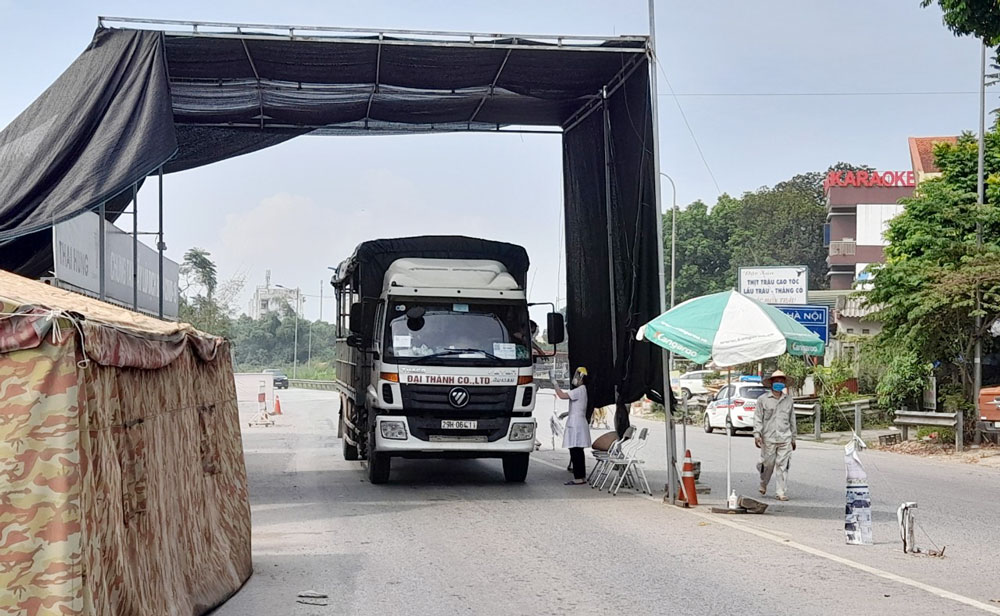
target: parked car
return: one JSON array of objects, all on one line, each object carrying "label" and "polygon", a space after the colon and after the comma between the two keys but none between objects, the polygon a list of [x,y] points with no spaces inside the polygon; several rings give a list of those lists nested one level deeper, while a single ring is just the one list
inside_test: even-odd
[{"label": "parked car", "polygon": [[273,376],[273,384],[275,389],[288,389],[289,385],[288,377],[282,371],[275,369],[266,369],[262,371],[265,374],[269,374]]},{"label": "parked car", "polygon": [[689,372],[682,374],[676,381],[675,385],[672,381],[672,386],[681,400],[688,400],[694,395],[703,395],[708,393],[704,383],[704,377],[714,372],[710,370],[698,370]]},{"label": "parked car", "polygon": [[724,428],[731,434],[741,430],[752,430],[757,400],[761,395],[765,394],[768,390],[757,380],[736,382],[722,388],[707,407],[704,416],[704,430],[710,434],[715,428]]}]

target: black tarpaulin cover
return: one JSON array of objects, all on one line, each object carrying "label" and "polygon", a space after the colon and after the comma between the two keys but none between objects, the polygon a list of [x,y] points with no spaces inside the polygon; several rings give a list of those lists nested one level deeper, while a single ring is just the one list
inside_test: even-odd
[{"label": "black tarpaulin cover", "polygon": [[[568,301],[567,312],[571,364],[586,365],[594,376],[593,404],[635,400],[650,389],[661,391],[660,354],[653,345],[634,342],[635,328],[659,313],[656,242],[659,219],[654,198],[649,81],[644,41],[633,39],[611,40],[599,45],[608,51],[580,51],[519,39],[463,47],[408,40],[403,44],[373,44],[372,39],[309,41],[267,36],[192,36],[148,30],[100,28],[88,48],[49,89],[0,134],[0,267],[37,278],[51,270],[51,224],[105,204],[111,220],[127,205],[133,185],[160,168],[168,174],[249,153],[301,135],[496,129],[506,125],[563,127]],[[606,215],[605,170],[611,171],[611,216]],[[604,130],[609,130],[609,166],[605,165]],[[607,86],[607,124],[599,99]],[[609,272],[608,235],[613,239]]]}]

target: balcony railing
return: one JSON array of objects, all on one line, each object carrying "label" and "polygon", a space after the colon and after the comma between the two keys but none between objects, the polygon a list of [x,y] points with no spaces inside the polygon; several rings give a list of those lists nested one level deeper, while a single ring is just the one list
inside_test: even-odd
[{"label": "balcony railing", "polygon": [[854,256],[856,253],[856,241],[831,241],[829,247],[829,256]]}]

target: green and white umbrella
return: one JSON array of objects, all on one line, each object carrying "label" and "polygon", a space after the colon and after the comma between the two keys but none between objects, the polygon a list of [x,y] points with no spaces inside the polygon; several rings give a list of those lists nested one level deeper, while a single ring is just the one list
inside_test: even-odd
[{"label": "green and white umbrella", "polygon": [[824,343],[818,336],[775,307],[762,303],[735,291],[727,291],[692,299],[680,304],[641,327],[636,337],[640,340],[645,339],[702,365],[712,359],[718,366],[733,366],[783,354],[820,356],[824,354]]},{"label": "green and white umbrella", "polygon": [[[647,339],[672,352],[702,364],[712,360],[717,366],[730,367],[784,354],[821,356],[824,352],[824,343],[818,336],[778,309],[750,298],[735,291],[727,291],[692,299],[680,304],[641,327],[636,337],[640,340]],[[731,453],[732,431],[727,429],[727,498],[732,490],[732,460]],[[727,370],[727,386],[732,372]],[[732,413],[732,405],[727,402],[726,407]]]}]

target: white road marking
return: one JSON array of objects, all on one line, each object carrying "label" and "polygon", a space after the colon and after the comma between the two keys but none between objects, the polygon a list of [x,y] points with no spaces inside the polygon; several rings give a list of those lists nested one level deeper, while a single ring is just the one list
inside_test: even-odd
[{"label": "white road marking", "polygon": [[[956,593],[848,559],[784,538],[772,532],[749,526],[727,519],[725,514],[712,514],[692,509],[676,508],[677,511],[690,514],[785,546],[882,578],[922,590],[938,597],[950,600],[993,614],[1000,615],[1000,608]],[[533,455],[533,461],[561,470],[566,468]],[[662,504],[662,497],[635,494],[652,502]]]}]

